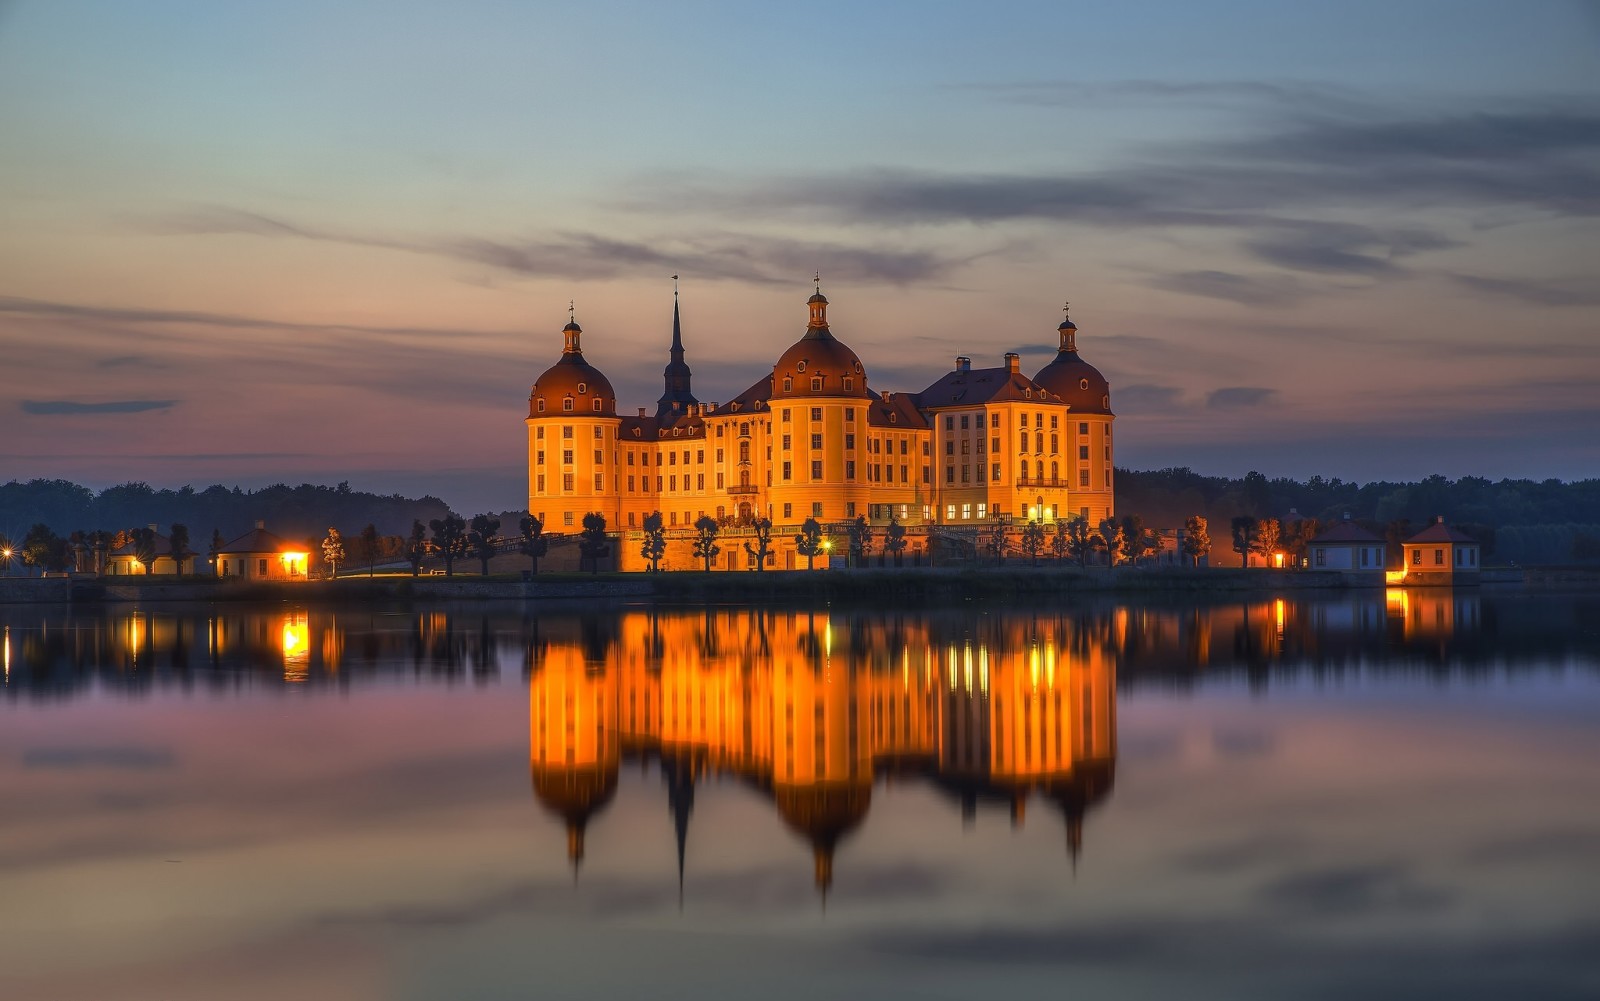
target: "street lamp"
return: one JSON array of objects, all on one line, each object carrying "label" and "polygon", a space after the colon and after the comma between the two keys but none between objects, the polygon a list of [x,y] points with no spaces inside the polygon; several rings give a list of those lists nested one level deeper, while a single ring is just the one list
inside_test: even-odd
[{"label": "street lamp", "polygon": [[3,571],[5,576],[9,576],[10,563],[13,555],[13,550],[9,548],[0,549],[0,571]]}]

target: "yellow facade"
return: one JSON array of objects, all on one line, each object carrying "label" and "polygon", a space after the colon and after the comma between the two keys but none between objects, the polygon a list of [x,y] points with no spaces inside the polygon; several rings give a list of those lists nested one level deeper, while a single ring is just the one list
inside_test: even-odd
[{"label": "yellow facade", "polygon": [[[692,397],[676,325],[667,391],[655,415],[620,416],[606,377],[583,359],[577,322],[567,325],[562,359],[533,384],[528,419],[529,510],[552,533],[580,532],[585,514],[599,513],[612,533],[640,529],[647,515],[660,510],[666,528],[687,530],[704,515],[732,527],[763,518],[772,521],[776,568],[805,564],[794,555],[792,537],[805,520],[815,517],[837,541],[847,523],[864,516],[879,532],[894,517],[903,525],[985,529],[1001,518],[1016,524],[1084,516],[1095,522],[1113,514],[1110,394],[1094,397],[1089,375],[1081,379],[1087,402],[1075,403],[1020,373],[1018,355],[1007,355],[1004,367],[973,370],[968,359],[922,393],[874,392],[859,358],[831,335],[821,290],[812,299],[806,336],[789,348],[771,372],[729,402],[701,402]],[[713,563],[716,569],[744,569],[748,564],[738,544]],[[1101,377],[1079,360],[1067,334],[1064,323],[1062,356],[1103,384]]]}]

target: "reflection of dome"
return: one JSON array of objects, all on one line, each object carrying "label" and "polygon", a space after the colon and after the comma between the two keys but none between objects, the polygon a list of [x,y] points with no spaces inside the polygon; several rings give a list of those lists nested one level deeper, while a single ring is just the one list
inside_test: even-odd
[{"label": "reflection of dome", "polygon": [[785,351],[774,367],[771,395],[772,399],[800,397],[869,397],[866,373],[856,353],[832,335],[826,320],[827,299],[819,291],[808,300],[809,318],[806,333]]},{"label": "reflection of dome", "polygon": [[1034,376],[1034,381],[1051,393],[1060,397],[1077,413],[1110,414],[1109,395],[1109,384],[1102,374],[1078,355],[1075,340],[1077,327],[1070,319],[1065,319],[1059,327],[1060,345],[1057,356]]},{"label": "reflection of dome", "polygon": [[598,369],[586,362],[582,354],[580,343],[581,328],[573,321],[563,328],[564,348],[561,358],[534,381],[530,396],[530,416],[576,413],[591,415],[615,416],[615,394],[610,382]]},{"label": "reflection of dome", "polygon": [[816,881],[818,888],[824,891],[831,885],[832,856],[836,845],[862,822],[870,806],[871,784],[778,785],[774,789],[774,796],[779,813],[787,826],[812,844],[814,851]]},{"label": "reflection of dome", "polygon": [[1114,784],[1115,764],[1114,758],[1078,762],[1069,777],[1048,784],[1047,793],[1061,808],[1066,820],[1068,850],[1075,866],[1082,849],[1082,831],[1084,818],[1089,809],[1097,805],[1109,796]]},{"label": "reflection of dome", "polygon": [[546,809],[565,820],[568,834],[568,854],[575,868],[581,862],[584,853],[583,838],[587,822],[608,804],[616,793],[618,782],[617,768],[598,765],[574,767],[532,765],[531,769],[533,790],[536,798]]}]

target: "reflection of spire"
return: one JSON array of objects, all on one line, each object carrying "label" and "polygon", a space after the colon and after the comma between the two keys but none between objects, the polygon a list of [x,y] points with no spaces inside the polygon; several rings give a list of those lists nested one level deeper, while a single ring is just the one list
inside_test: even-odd
[{"label": "reflection of spire", "polygon": [[677,850],[679,901],[679,910],[683,909],[686,847],[688,828],[694,804],[696,771],[695,765],[684,757],[663,758],[661,767],[667,782],[669,808],[672,814]]}]

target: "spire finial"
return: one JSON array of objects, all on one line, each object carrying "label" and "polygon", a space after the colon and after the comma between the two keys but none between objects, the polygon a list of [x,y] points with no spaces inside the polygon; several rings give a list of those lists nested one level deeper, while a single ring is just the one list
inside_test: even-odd
[{"label": "spire finial", "polygon": [[679,293],[679,274],[673,274],[672,279],[674,282],[674,295],[676,300]]},{"label": "spire finial", "polygon": [[820,270],[814,272],[814,281],[816,288],[816,293],[820,294]]},{"label": "spire finial", "polygon": [[1070,313],[1069,315],[1070,305],[1070,301],[1065,301],[1063,307],[1064,319],[1070,319]]},{"label": "spire finial", "polygon": [[569,298],[569,322],[575,322],[575,301]]}]

